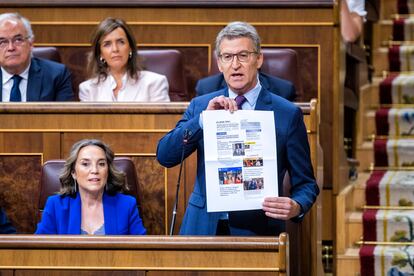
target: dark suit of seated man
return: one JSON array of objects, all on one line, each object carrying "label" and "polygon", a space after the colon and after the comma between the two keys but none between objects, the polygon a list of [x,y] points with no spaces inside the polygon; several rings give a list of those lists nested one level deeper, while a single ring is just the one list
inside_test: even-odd
[{"label": "dark suit of seated man", "polygon": [[0,101],[6,102],[45,101],[67,101],[74,100],[70,73],[66,67],[62,64],[42,59],[32,57],[33,40],[34,36],[29,21],[17,13],[6,13],[0,15],[0,65],[1,69],[0,80],[2,84],[0,91]]},{"label": "dark suit of seated man", "polygon": [[[296,98],[296,90],[293,84],[289,81],[273,76],[267,74],[259,71],[259,80],[263,88],[264,88],[290,101],[294,101]],[[220,90],[227,87],[227,84],[222,73],[220,73],[198,80],[195,88],[197,97],[205,94]]]},{"label": "dark suit of seated man", "polygon": [[12,234],[16,233],[16,230],[12,225],[8,219],[4,211],[0,207],[0,234]]},{"label": "dark suit of seated man", "polygon": [[[231,22],[218,35],[216,41],[216,53],[220,70],[224,75],[228,87],[193,99],[176,127],[168,133],[159,141],[157,151],[157,158],[162,166],[171,167],[178,165],[182,160],[182,153],[186,157],[197,151],[197,174],[193,191],[190,196],[185,214],[181,224],[180,234],[187,235],[236,235],[240,236],[257,235],[277,235],[286,230],[285,220],[300,221],[316,200],[319,190],[314,177],[306,128],[300,108],[291,102],[265,89],[258,81],[258,69],[263,63],[263,55],[260,50],[260,39],[255,28],[244,22]],[[279,194],[263,198],[262,209],[246,211],[226,212],[207,212],[206,195],[206,178],[204,152],[203,127],[201,117],[204,110],[212,111],[222,109],[237,113],[239,109],[272,111],[275,120],[278,188]],[[290,196],[283,195],[283,177],[287,171],[291,178]],[[183,144],[184,133],[187,138],[187,143]]]}]

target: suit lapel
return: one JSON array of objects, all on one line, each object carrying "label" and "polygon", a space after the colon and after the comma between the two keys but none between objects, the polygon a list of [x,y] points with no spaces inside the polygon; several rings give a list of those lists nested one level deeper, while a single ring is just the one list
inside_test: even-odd
[{"label": "suit lapel", "polygon": [[76,198],[69,197],[68,204],[69,205],[65,207],[69,210],[68,234],[80,234],[81,226],[81,219],[82,215],[81,210],[81,201],[79,193],[77,193]]},{"label": "suit lapel", "polygon": [[256,103],[255,110],[274,110],[272,109],[272,105],[271,94],[266,89],[262,88],[260,92]]},{"label": "suit lapel", "polygon": [[27,101],[40,101],[40,96],[42,85],[42,77],[43,73],[40,66],[39,67],[38,61],[34,58],[32,58],[31,61],[28,78],[27,93]]},{"label": "suit lapel", "polygon": [[103,195],[104,223],[105,225],[105,235],[116,235],[117,233],[117,217],[115,205],[116,205],[116,196],[110,196],[105,193]]},{"label": "suit lapel", "polygon": [[220,87],[223,88],[227,88],[228,86],[224,78],[224,74],[221,74],[221,80]]}]

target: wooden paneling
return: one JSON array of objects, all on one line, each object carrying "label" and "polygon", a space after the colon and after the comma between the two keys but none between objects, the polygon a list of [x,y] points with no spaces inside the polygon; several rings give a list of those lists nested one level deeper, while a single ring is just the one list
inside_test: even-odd
[{"label": "wooden paneling", "polygon": [[42,157],[40,153],[36,155],[12,155],[14,154],[6,155],[2,153],[0,155],[0,206],[2,206],[10,218],[12,223],[20,233],[33,233],[36,225],[36,211],[39,199],[39,184],[41,163]]},{"label": "wooden paneling", "polygon": [[2,235],[0,239],[0,269],[13,269],[17,272],[21,269],[31,269],[33,273],[46,273],[45,269],[59,270],[108,271],[131,270],[152,271],[151,275],[157,275],[157,271],[212,271],[219,272],[223,271],[234,272],[272,272],[278,275],[286,275],[289,267],[289,261],[288,249],[289,243],[287,234],[283,233],[278,237],[260,237],[256,238],[234,237],[159,237],[151,236],[129,237],[67,236],[48,236]]}]

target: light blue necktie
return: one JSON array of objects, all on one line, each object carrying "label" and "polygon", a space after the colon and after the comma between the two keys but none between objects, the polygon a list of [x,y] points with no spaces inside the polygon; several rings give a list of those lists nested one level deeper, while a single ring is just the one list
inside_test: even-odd
[{"label": "light blue necktie", "polygon": [[20,82],[22,79],[22,77],[18,75],[15,75],[12,77],[13,81],[13,85],[11,91],[10,98],[10,102],[21,102],[21,93],[19,87]]}]

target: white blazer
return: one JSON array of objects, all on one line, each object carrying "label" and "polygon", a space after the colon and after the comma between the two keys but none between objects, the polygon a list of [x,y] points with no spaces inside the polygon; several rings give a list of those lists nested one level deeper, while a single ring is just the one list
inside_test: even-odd
[{"label": "white blazer", "polygon": [[90,79],[81,83],[79,86],[79,97],[81,101],[110,102],[118,101],[119,102],[169,102],[170,100],[168,92],[169,88],[167,78],[163,75],[148,71],[140,71],[140,75],[138,81],[129,78],[127,74],[124,75],[123,80],[123,85],[119,92],[117,98],[114,97],[113,90],[116,86],[114,78],[110,75],[103,81],[97,82],[97,78]]}]

